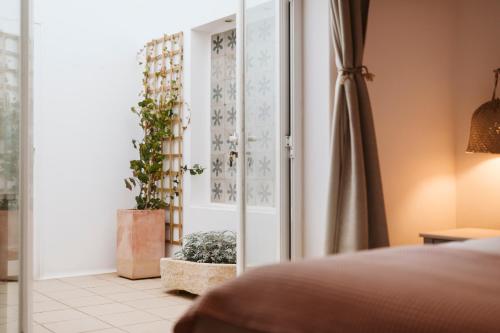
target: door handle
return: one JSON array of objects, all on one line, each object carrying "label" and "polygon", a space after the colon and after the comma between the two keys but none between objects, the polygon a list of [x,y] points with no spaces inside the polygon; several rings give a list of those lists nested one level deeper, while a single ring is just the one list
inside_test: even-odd
[{"label": "door handle", "polygon": [[238,144],[238,136],[236,132],[235,132],[231,135],[230,135],[228,139],[229,141],[230,142],[236,145]]},{"label": "door handle", "polygon": [[229,153],[229,166],[232,167],[234,163],[236,158],[238,158],[238,152],[231,150]]},{"label": "door handle", "polygon": [[248,136],[247,137],[247,142],[252,143],[252,142],[256,142],[258,141],[257,137],[250,135]]}]

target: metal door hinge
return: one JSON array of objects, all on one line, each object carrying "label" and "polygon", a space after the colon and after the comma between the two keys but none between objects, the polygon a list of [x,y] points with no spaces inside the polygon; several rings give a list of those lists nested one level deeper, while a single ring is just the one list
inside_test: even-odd
[{"label": "metal door hinge", "polygon": [[289,152],[289,158],[292,159],[295,157],[294,150],[294,148],[292,138],[291,136],[285,136],[285,140],[284,142],[285,148],[287,148]]}]

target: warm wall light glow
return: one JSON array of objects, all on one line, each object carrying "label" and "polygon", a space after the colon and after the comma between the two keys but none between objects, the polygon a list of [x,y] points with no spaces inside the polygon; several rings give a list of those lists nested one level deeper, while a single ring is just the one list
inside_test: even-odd
[{"label": "warm wall light glow", "polygon": [[480,154],[473,154],[465,157],[463,161],[463,167],[457,175],[457,227],[499,228],[500,205],[498,204],[498,200],[500,193],[500,155]]},{"label": "warm wall light glow", "polygon": [[467,171],[466,174],[474,174],[483,178],[488,182],[493,183],[500,182],[500,155],[496,156],[497,155],[482,155],[486,158],[478,162]]},{"label": "warm wall light glow", "polygon": [[442,229],[454,228],[456,219],[455,214],[455,176],[442,174],[441,175],[428,175],[411,186],[411,190],[407,191],[404,195],[397,198],[393,198],[391,202],[393,208],[390,212],[389,221],[390,234],[399,236],[391,239],[391,245],[415,244],[420,243],[421,239],[417,236],[421,232]]}]

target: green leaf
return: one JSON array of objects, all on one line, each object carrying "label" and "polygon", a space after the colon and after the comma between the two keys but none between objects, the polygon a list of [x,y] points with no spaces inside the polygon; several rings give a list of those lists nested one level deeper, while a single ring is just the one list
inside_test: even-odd
[{"label": "green leaf", "polygon": [[124,179],[125,184],[127,189],[132,190],[132,187],[129,181],[130,180]]},{"label": "green leaf", "polygon": [[131,181],[129,182],[132,183],[135,188],[136,184],[137,186],[136,181],[134,178],[131,177],[127,180]]}]

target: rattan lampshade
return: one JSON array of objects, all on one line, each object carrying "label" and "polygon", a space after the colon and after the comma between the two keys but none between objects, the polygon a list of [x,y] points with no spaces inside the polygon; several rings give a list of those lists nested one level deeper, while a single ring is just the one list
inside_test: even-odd
[{"label": "rattan lampshade", "polygon": [[489,101],[481,105],[474,113],[472,117],[468,147],[466,151],[473,153],[489,153],[500,154],[500,99],[496,97],[496,89],[500,72],[500,68],[495,70],[495,82],[492,99]]}]

